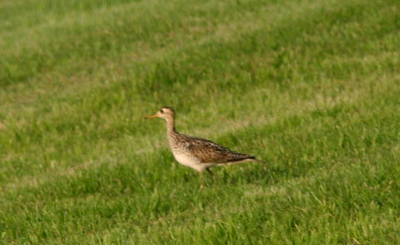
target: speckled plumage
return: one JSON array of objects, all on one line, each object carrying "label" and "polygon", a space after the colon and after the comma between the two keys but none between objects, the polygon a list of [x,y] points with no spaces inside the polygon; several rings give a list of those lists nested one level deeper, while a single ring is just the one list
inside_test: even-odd
[{"label": "speckled plumage", "polygon": [[209,168],[213,166],[228,165],[245,162],[256,161],[261,162],[253,156],[246,154],[234,152],[218,144],[208,140],[182,134],[176,131],[174,123],[175,113],[173,109],[169,107],[163,107],[158,113],[147,118],[158,117],[164,118],[167,122],[167,135],[169,144],[172,152],[176,160],[181,164],[192,168],[200,172],[206,170],[210,172]]},{"label": "speckled plumage", "polygon": [[196,158],[202,163],[224,163],[233,162],[250,158],[254,160],[254,157],[249,155],[240,153],[234,152],[218,144],[208,140],[200,138],[190,136],[182,134],[175,132],[175,134],[168,136],[172,139],[169,139],[170,145],[173,150],[179,151],[185,151],[192,155]]}]

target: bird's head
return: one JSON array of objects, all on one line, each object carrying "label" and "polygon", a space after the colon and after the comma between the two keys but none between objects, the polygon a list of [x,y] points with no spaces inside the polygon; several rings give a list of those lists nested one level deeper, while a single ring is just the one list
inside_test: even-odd
[{"label": "bird's head", "polygon": [[175,112],[173,108],[169,107],[162,107],[156,114],[146,117],[146,119],[155,118],[157,117],[162,118],[166,120],[173,119],[175,115]]}]

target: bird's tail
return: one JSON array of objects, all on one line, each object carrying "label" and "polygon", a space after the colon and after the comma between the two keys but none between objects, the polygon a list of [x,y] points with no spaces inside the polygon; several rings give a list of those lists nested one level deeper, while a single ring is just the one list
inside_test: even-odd
[{"label": "bird's tail", "polygon": [[268,162],[254,158],[252,159],[254,162],[263,163],[261,164],[265,164]]},{"label": "bird's tail", "polygon": [[250,162],[256,162],[265,164],[267,162],[265,162],[261,160],[255,158],[257,157],[253,156],[246,155],[242,158],[238,159],[234,159],[227,162],[228,165],[232,165],[241,163]]},{"label": "bird's tail", "polygon": [[265,164],[268,163],[262,160],[257,159],[255,156],[249,156],[248,159],[250,159],[254,162],[263,163],[261,164]]}]

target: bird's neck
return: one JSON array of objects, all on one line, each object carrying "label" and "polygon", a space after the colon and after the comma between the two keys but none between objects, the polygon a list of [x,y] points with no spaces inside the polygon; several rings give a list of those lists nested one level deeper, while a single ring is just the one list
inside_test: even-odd
[{"label": "bird's neck", "polygon": [[169,118],[165,121],[167,121],[167,133],[168,135],[176,133],[175,125],[175,121],[174,118]]}]

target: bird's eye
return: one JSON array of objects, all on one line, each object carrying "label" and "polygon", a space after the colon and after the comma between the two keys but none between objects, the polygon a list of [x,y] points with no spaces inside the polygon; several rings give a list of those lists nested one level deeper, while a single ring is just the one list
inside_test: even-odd
[{"label": "bird's eye", "polygon": [[165,112],[161,109],[160,112],[163,113]]}]

